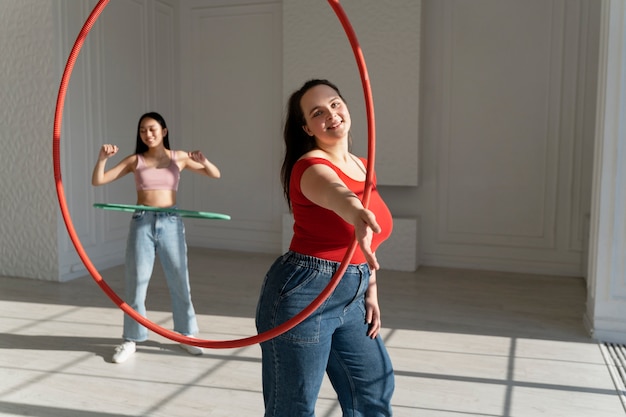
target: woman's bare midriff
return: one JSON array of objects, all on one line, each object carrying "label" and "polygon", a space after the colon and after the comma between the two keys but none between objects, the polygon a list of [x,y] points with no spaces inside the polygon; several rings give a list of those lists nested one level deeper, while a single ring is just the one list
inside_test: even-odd
[{"label": "woman's bare midriff", "polygon": [[176,205],[176,190],[141,190],[137,192],[137,205],[143,205],[152,207],[165,208],[171,207]]}]

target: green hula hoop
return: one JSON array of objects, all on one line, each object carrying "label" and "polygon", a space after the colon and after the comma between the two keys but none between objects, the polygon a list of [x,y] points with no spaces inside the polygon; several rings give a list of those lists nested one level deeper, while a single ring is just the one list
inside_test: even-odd
[{"label": "green hula hoop", "polygon": [[163,208],[140,205],[95,203],[93,206],[100,209],[120,211],[129,212],[133,212],[139,210],[157,212],[161,212],[178,214],[182,217],[197,218],[208,219],[229,220],[232,218],[228,215],[219,213],[185,210],[174,208]]}]

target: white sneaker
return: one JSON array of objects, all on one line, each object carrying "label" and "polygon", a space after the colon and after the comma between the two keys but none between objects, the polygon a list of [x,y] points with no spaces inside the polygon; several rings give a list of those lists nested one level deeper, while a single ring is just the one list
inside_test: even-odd
[{"label": "white sneaker", "polygon": [[[183,344],[181,342],[180,347],[187,352],[192,355],[197,356],[203,355],[204,351],[204,349],[198,346]],[[191,336],[186,336],[191,338],[195,338],[196,337],[189,335]]]},{"label": "white sneaker", "polygon": [[132,341],[125,340],[122,344],[119,345],[115,348],[115,352],[112,357],[112,362],[117,363],[121,363],[127,360],[130,356],[136,352],[136,343]]}]

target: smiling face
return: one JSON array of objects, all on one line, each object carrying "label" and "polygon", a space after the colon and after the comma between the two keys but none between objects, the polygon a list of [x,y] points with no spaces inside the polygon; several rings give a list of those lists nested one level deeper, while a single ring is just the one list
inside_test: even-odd
[{"label": "smiling face", "polygon": [[346,104],[335,90],[331,87],[324,84],[320,84],[308,90],[302,97],[300,104],[304,117],[305,125],[302,126],[304,130],[309,136],[313,136],[319,140],[347,138],[351,124],[350,114]]},{"label": "smiling face", "polygon": [[153,148],[162,145],[164,136],[167,134],[167,128],[163,128],[158,121],[149,117],[145,117],[141,122],[139,128],[139,134],[142,141],[149,148]]}]

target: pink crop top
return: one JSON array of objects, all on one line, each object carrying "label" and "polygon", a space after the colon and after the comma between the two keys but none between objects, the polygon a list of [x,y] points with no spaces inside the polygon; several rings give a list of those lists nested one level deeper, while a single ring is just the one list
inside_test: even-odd
[{"label": "pink crop top", "polygon": [[137,191],[148,190],[172,190],[177,191],[180,178],[180,171],[178,166],[175,162],[176,151],[171,150],[171,159],[169,167],[162,168],[146,167],[144,159],[141,154],[137,154],[137,165],[134,173],[136,186]]}]

